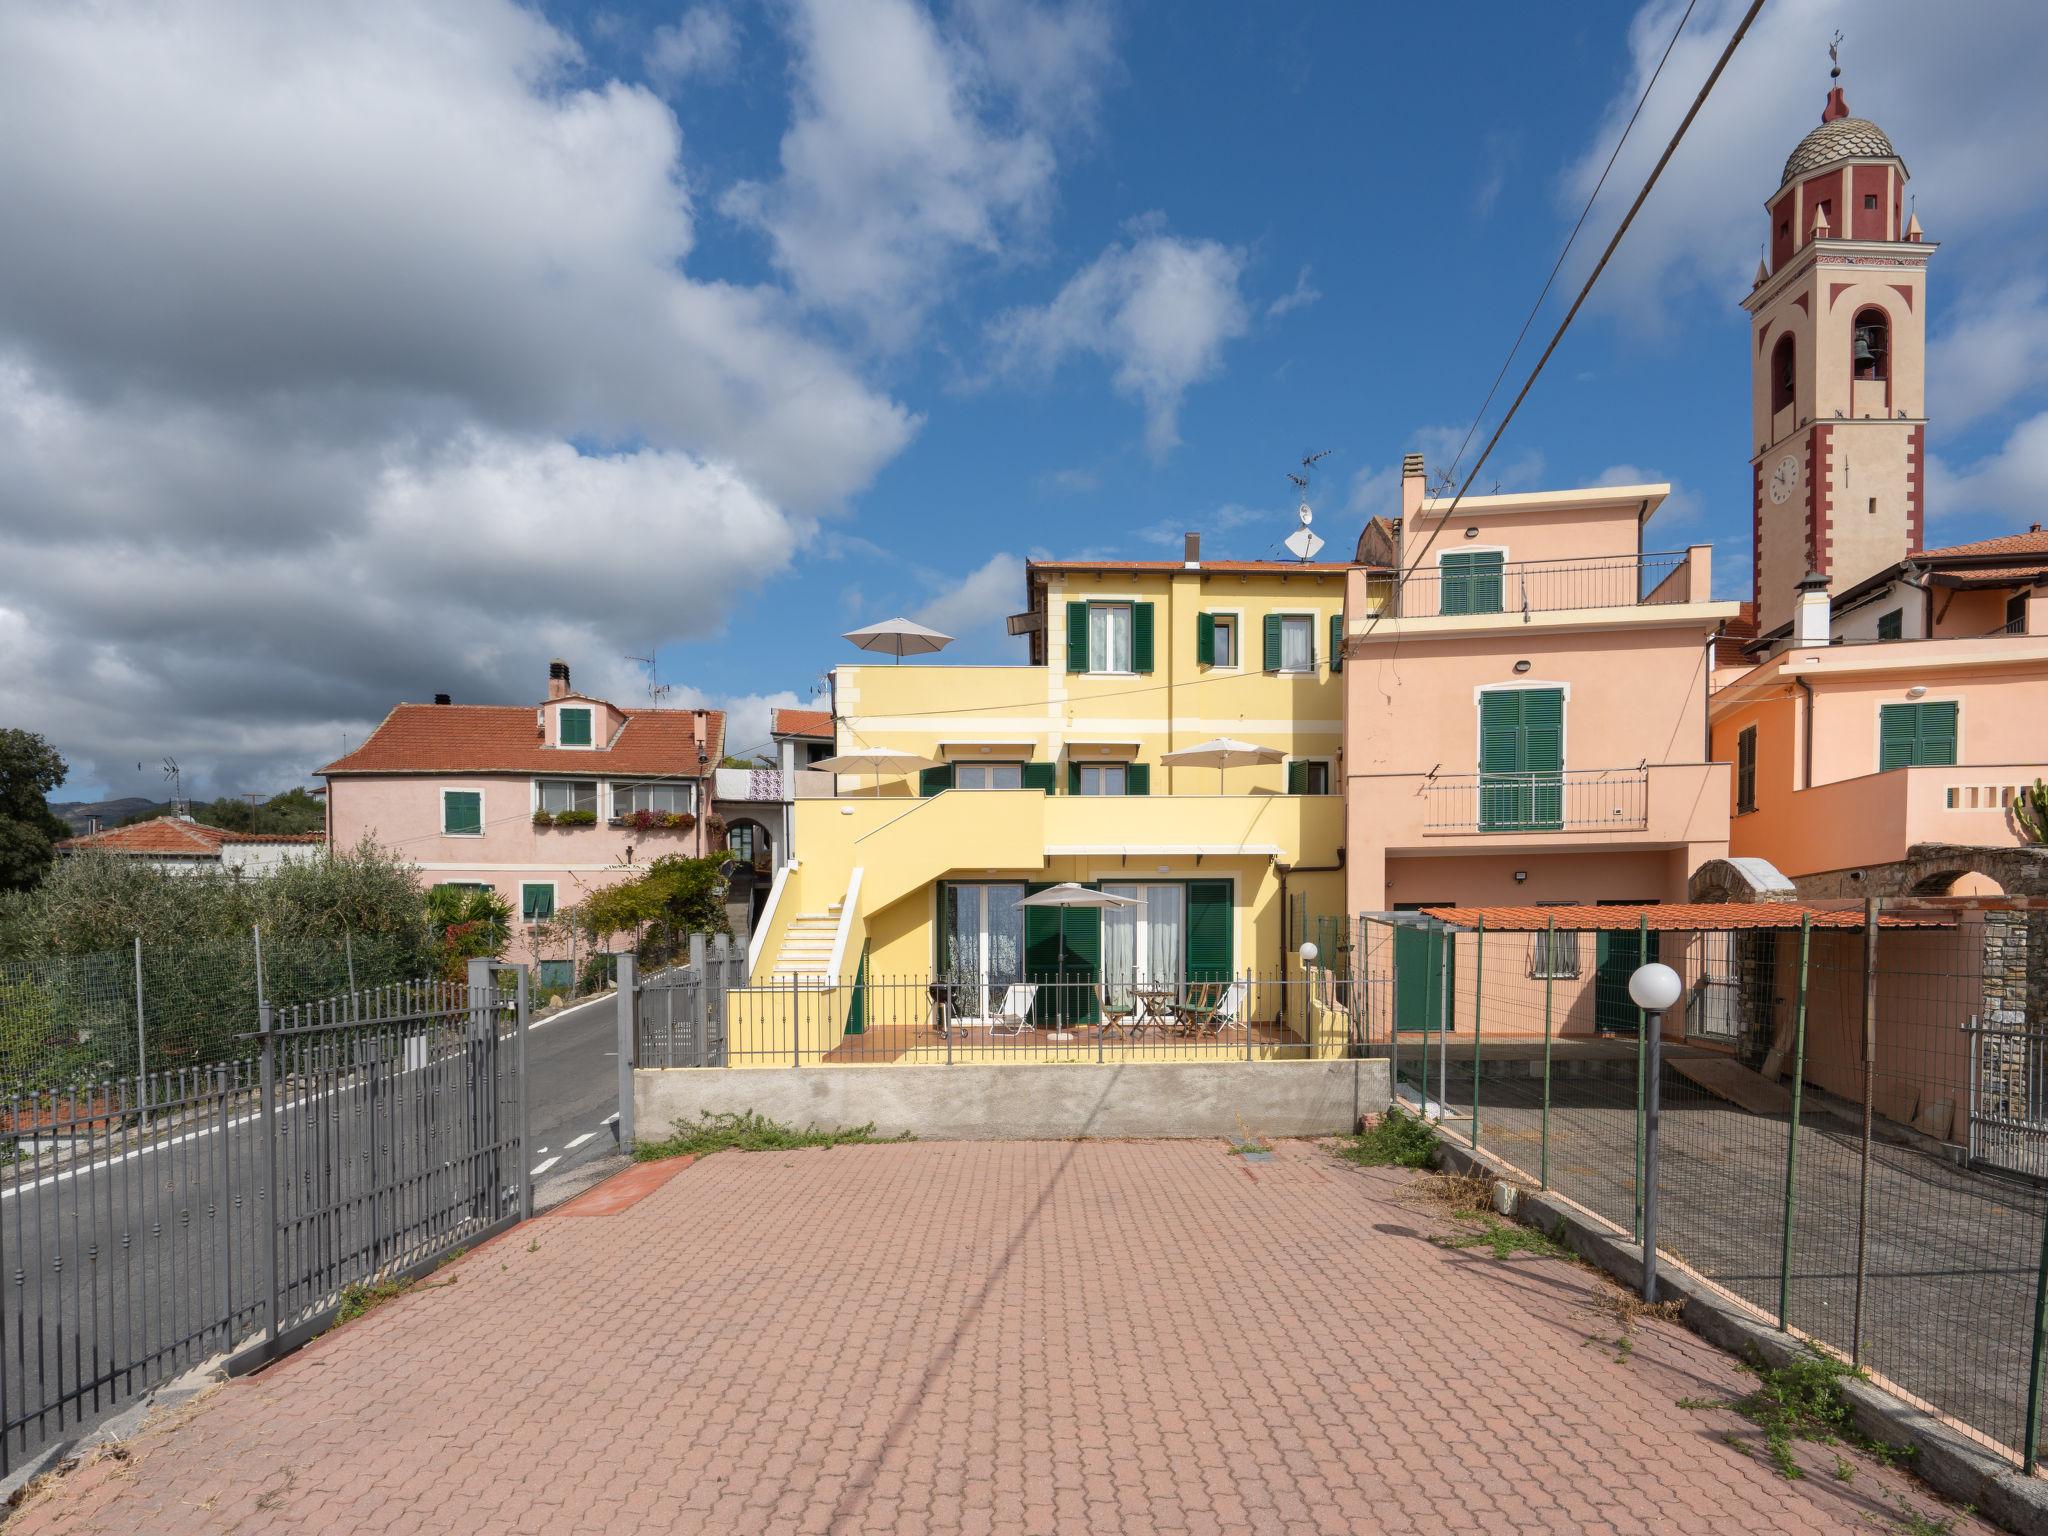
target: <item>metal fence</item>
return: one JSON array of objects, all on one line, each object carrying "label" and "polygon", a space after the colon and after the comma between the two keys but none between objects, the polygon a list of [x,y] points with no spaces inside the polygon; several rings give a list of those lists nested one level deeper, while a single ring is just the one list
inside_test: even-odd
[{"label": "metal fence", "polygon": [[285,1008],[270,1006],[259,970],[257,1004],[238,1024],[248,1054],[209,1066],[155,1070],[1,1098],[0,1247],[0,1472],[187,1366],[245,1343],[261,1359],[295,1346],[327,1323],[346,1288],[401,1274],[530,1214],[525,1122],[526,984],[522,969],[506,989],[477,961],[466,985],[420,981],[358,990]]},{"label": "metal fence", "polygon": [[1580,830],[1627,830],[1647,827],[1648,775],[1646,768],[1574,770],[1548,773],[1496,773],[1436,776],[1423,785],[1425,834],[1454,833]]},{"label": "metal fence", "polygon": [[[141,941],[91,953],[0,960],[0,1093],[27,1093],[120,1077],[138,1078],[254,1056],[246,1025],[257,1013],[257,937],[156,945]],[[415,939],[343,933],[339,938],[261,935],[262,963],[270,998],[294,1001],[395,982],[419,972],[422,948]]]},{"label": "metal fence", "polygon": [[862,971],[851,985],[833,985],[811,977],[768,978],[756,986],[739,985],[744,957],[705,953],[700,939],[694,963],[637,979],[625,1004],[634,1034],[629,1054],[640,1066],[666,1068],[1215,1059],[1273,1060],[1342,1057],[1355,1043],[1345,978],[1320,966],[1304,976],[1237,975],[1080,979],[1070,974],[879,976]]},{"label": "metal fence", "polygon": [[[2040,1442],[2048,1268],[2048,1200],[2041,1181],[2048,1126],[2041,1066],[2048,978],[2048,910],[2023,903],[1898,903],[1871,929],[1861,903],[1774,929],[1587,931],[1488,932],[1450,928],[1417,916],[1363,920],[1358,1010],[1374,1048],[1391,1055],[1400,1098],[1639,1242],[1647,1190],[1656,1188],[1658,1249],[1782,1327],[1817,1339],[2032,1470]],[[1654,1092],[1662,1114],[1654,1167],[1645,1144],[1649,1039],[1627,992],[1627,975],[1651,958],[1674,966],[1686,985],[1683,1000],[1664,1020]]]},{"label": "metal fence", "polygon": [[1530,613],[1683,602],[1688,594],[1682,575],[1688,563],[1686,551],[1563,560],[1473,563],[1474,556],[1456,552],[1439,567],[1388,573],[1367,573],[1368,605],[1378,605],[1389,617],[1425,617],[1495,613]]}]

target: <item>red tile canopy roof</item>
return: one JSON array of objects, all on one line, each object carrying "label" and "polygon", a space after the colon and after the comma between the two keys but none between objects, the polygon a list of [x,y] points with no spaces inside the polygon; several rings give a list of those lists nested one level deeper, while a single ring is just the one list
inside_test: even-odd
[{"label": "red tile canopy roof", "polygon": [[[1794,903],[1714,903],[1631,906],[1507,906],[1476,908],[1435,907],[1422,909],[1424,915],[1458,928],[1477,929],[1482,921],[1487,932],[1538,932],[1552,924],[1566,931],[1636,931],[1646,923],[1651,932],[1799,929],[1803,917],[1810,915],[1813,929],[1863,929],[1863,909],[1818,909]],[[1945,912],[1880,913],[1880,927],[1939,928],[1955,926],[1955,918]]]},{"label": "red tile canopy roof", "polygon": [[785,708],[773,710],[771,717],[771,733],[775,735],[833,740],[835,736],[833,717],[829,711]]},{"label": "red tile canopy roof", "polygon": [[1962,559],[2009,556],[2036,556],[2048,558],[2048,531],[2043,531],[2038,525],[2028,531],[1959,545],[1924,550],[1911,557],[1915,561]]},{"label": "red tile canopy roof", "polygon": [[[610,743],[589,749],[548,746],[536,724],[539,706],[436,705],[400,704],[359,747],[317,771],[329,775],[411,773],[543,773],[628,774],[661,777],[700,777],[718,766],[724,751],[725,717],[722,711],[651,709],[628,713],[624,724]],[[701,757],[695,733],[701,717],[704,735]]]},{"label": "red tile canopy roof", "polygon": [[61,840],[56,846],[65,850],[101,850],[136,856],[216,858],[223,844],[275,844],[316,845],[325,841],[325,833],[265,834],[233,832],[173,816],[164,816],[143,822]]}]

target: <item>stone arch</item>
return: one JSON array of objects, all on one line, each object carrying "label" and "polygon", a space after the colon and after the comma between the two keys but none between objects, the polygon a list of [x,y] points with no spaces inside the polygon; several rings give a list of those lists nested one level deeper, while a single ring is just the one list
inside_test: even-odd
[{"label": "stone arch", "polygon": [[1765,859],[1752,857],[1710,859],[1693,872],[1688,883],[1688,900],[1694,903],[1781,903],[1797,900],[1797,892],[1792,882]]},{"label": "stone arch", "polygon": [[1997,896],[2006,894],[2004,886],[1995,878],[1974,867],[1942,868],[1923,873],[1911,886],[1907,894],[1914,896]]}]

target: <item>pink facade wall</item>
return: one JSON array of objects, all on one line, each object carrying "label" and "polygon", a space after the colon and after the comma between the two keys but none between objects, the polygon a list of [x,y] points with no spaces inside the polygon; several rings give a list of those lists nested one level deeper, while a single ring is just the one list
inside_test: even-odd
[{"label": "pink facade wall", "polygon": [[[591,892],[633,876],[650,861],[668,854],[701,856],[710,846],[700,785],[698,822],[691,830],[639,832],[604,824],[575,828],[540,828],[532,823],[534,775],[428,775],[338,776],[329,781],[329,823],[334,846],[350,847],[366,835],[420,868],[422,884],[475,883],[490,885],[514,910],[514,945],[507,959],[561,958],[533,954],[520,920],[523,882],[554,882],[557,910],[571,906]],[[484,829],[481,836],[448,836],[442,832],[441,790],[482,791]]]}]

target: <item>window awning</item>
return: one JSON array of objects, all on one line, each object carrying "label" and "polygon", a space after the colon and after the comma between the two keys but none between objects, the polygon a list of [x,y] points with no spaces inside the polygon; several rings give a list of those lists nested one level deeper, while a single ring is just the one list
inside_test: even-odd
[{"label": "window awning", "polygon": [[1090,740],[1069,738],[1065,751],[1071,759],[1086,761],[1096,760],[1113,761],[1137,757],[1141,745],[1133,740]]},{"label": "window awning", "polygon": [[938,751],[943,757],[953,758],[1030,759],[1036,745],[1031,741],[1008,740],[943,740],[938,743]]},{"label": "window awning", "polygon": [[1286,851],[1277,845],[1228,844],[1157,844],[1133,845],[1101,843],[1080,845],[1048,845],[1044,851],[1047,857],[1081,856],[1126,856],[1143,857],[1198,856],[1282,858]]}]

